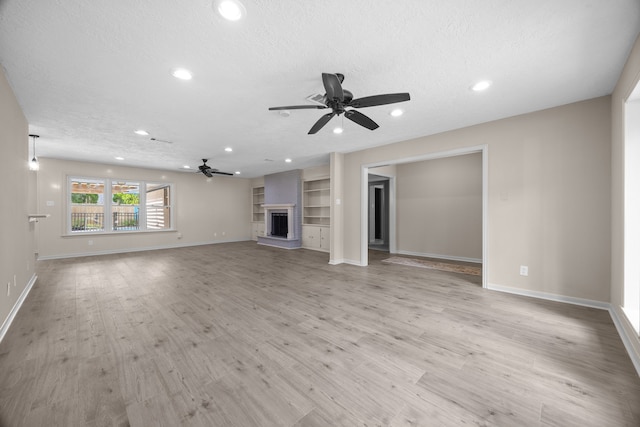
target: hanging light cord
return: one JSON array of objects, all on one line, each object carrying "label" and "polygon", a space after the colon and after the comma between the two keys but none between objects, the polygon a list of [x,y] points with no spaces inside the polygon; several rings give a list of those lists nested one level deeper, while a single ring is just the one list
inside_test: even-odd
[{"label": "hanging light cord", "polygon": [[32,170],[37,170],[39,166],[38,161],[36,155],[36,139],[39,138],[39,135],[31,134],[28,136],[33,138],[33,157],[31,161],[31,165],[30,166]]}]

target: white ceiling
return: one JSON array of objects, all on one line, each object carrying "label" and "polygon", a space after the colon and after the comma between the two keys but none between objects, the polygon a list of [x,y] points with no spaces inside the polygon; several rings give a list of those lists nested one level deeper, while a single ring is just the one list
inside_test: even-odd
[{"label": "white ceiling", "polygon": [[[327,163],[330,151],[349,152],[596,97],[611,93],[640,28],[640,2],[636,0],[456,0],[350,1],[243,0],[248,16],[239,22],[227,22],[214,11],[211,0],[172,1],[0,0],[0,62],[34,133],[39,134],[37,156],[176,170],[186,164],[196,167],[205,156],[211,166],[249,177]],[[309,129],[326,110],[296,110],[285,118],[267,107],[304,104],[308,95],[324,92],[320,73],[345,73],[344,87],[359,97],[384,93],[409,92],[412,100],[398,105],[406,111],[400,118],[390,117],[391,105],[361,109],[381,126],[372,132],[338,116],[316,135],[306,135]],[[189,68],[195,77],[190,81],[179,81],[170,74],[175,67]],[[479,79],[491,79],[494,85],[484,93],[475,93],[468,88]],[[330,130],[344,122],[344,134],[336,135]],[[151,132],[147,138],[133,134],[137,128]],[[151,136],[171,143],[150,141]]]}]

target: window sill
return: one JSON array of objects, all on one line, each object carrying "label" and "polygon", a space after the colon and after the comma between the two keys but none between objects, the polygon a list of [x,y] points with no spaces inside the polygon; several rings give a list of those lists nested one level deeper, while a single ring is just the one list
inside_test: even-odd
[{"label": "window sill", "polygon": [[162,233],[177,232],[177,229],[168,229],[164,230],[129,230],[115,231],[103,232],[105,231],[98,232],[94,232],[88,231],[69,234],[62,234],[61,237],[66,238],[80,237],[93,236],[111,236],[120,235],[158,233]]}]

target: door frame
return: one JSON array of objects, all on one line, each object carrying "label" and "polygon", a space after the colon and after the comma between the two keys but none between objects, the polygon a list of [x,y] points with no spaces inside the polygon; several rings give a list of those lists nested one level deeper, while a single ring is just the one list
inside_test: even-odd
[{"label": "door frame", "polygon": [[[360,266],[368,266],[368,218],[369,214],[368,203],[369,192],[368,177],[370,168],[391,165],[395,165],[477,153],[482,153],[482,288],[488,288],[489,267],[488,246],[488,144],[425,154],[398,159],[381,161],[361,165],[361,216],[360,220],[361,230],[361,253]],[[389,244],[390,253],[396,253],[396,184],[395,177],[390,177],[389,212]]]}]

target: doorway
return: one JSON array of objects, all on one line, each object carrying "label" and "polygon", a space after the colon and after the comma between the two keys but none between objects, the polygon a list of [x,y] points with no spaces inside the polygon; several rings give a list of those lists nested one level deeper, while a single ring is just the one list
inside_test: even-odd
[{"label": "doorway", "polygon": [[[482,228],[481,237],[482,255],[481,259],[482,271],[482,288],[488,288],[489,267],[488,254],[488,145],[482,145],[451,150],[392,160],[387,160],[361,165],[361,215],[360,266],[369,266],[369,253],[370,207],[369,196],[370,192],[369,183],[369,172],[379,168],[383,170],[387,167],[395,168],[395,165],[418,162],[475,153],[481,153],[482,171],[482,216],[481,220]],[[396,218],[395,207],[396,199],[395,179],[391,177],[388,201],[391,207],[388,217],[389,225],[390,253],[396,253],[395,240],[397,231],[395,226]]]},{"label": "doorway", "polygon": [[389,252],[389,213],[390,209],[389,196],[389,178],[382,176],[373,174],[369,174],[369,200],[368,204],[369,208],[369,230],[368,235],[369,249]]}]

